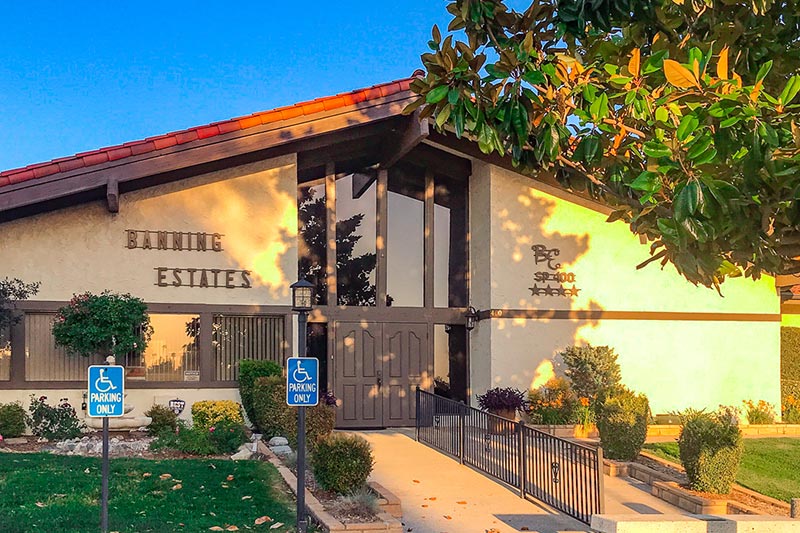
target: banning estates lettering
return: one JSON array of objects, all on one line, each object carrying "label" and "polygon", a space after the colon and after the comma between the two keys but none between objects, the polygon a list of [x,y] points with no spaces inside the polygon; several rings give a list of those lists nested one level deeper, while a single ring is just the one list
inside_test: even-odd
[{"label": "banning estates lettering", "polygon": [[241,288],[248,289],[252,287],[251,272],[247,270],[225,269],[187,268],[156,267],[157,279],[156,285],[162,287],[179,287],[183,286],[205,288],[225,288],[232,289]]}]

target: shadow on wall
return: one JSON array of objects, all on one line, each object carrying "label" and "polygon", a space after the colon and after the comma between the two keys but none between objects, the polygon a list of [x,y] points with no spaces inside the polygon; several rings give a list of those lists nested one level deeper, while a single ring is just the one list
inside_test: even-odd
[{"label": "shadow on wall", "polygon": [[[493,281],[493,302],[501,301],[504,319],[492,318],[492,386],[503,384],[523,388],[535,389],[544,384],[560,370],[554,356],[561,348],[583,342],[579,330],[597,325],[602,306],[582,292],[585,281],[573,266],[590,251],[592,236],[587,233],[567,233],[551,228],[551,221],[562,206],[525,184],[526,178],[520,176],[513,183],[514,201],[506,202],[496,214],[496,228],[492,243]],[[508,188],[503,187],[497,192],[510,196]],[[578,319],[575,310],[590,316]],[[529,311],[526,317],[513,309]],[[536,312],[535,320],[529,315]],[[505,274],[500,269],[508,269]]]}]

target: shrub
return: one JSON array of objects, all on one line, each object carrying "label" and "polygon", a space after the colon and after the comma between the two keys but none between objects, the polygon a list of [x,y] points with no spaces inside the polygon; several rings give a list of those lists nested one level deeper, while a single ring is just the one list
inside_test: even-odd
[{"label": "shrub", "polygon": [[256,379],[252,394],[254,421],[266,439],[276,436],[284,436],[288,439],[289,435],[284,435],[285,428],[291,423],[290,419],[294,413],[286,404],[286,391],[284,379],[280,376],[271,376]]},{"label": "shrub", "polygon": [[[297,410],[286,405],[286,395],[285,380],[279,376],[264,378],[259,378],[253,391],[254,413],[258,427],[262,429],[264,436],[268,438],[279,435],[287,438],[291,446],[297,446]],[[328,392],[321,395],[319,405],[306,408],[306,441],[309,449],[313,450],[318,442],[332,433],[336,420],[336,398],[332,393]]]},{"label": "shrub", "polygon": [[178,418],[174,411],[168,407],[161,405],[155,404],[143,414],[153,420],[147,428],[148,435],[155,436],[166,431],[174,433],[177,427]]},{"label": "shrub", "polygon": [[781,327],[781,381],[782,403],[790,395],[796,398],[800,398],[800,328],[794,327]]},{"label": "shrub", "polygon": [[341,495],[333,502],[332,507],[335,514],[350,516],[373,520],[380,510],[378,495],[368,487],[366,486],[355,490],[345,495]]},{"label": "shrub", "polygon": [[211,434],[208,430],[194,427],[189,427],[186,422],[182,420],[178,420],[175,433],[165,432],[160,433],[151,444],[150,449],[155,451],[163,449],[173,449],[191,455],[214,455],[218,453],[218,449],[212,439]]},{"label": "shrub", "polygon": [[696,411],[684,416],[678,442],[681,461],[685,469],[691,488],[698,491],[725,494],[729,493],[736,476],[743,452],[743,443],[740,429],[729,418]]},{"label": "shrub", "polygon": [[239,363],[239,387],[242,404],[249,421],[258,429],[253,408],[253,402],[252,400],[256,379],[260,377],[277,376],[282,376],[282,367],[274,361],[256,360],[241,360]]},{"label": "shrub", "polygon": [[571,389],[568,381],[564,378],[554,377],[538,389],[528,392],[527,413],[530,419],[531,423],[552,425],[557,424],[566,424],[573,421],[575,408],[578,403],[574,393]]},{"label": "shrub", "polygon": [[524,392],[512,387],[502,388],[498,387],[487,390],[483,395],[477,395],[477,399],[480,409],[488,411],[501,411],[505,410],[514,411],[523,410],[526,404]]},{"label": "shrub", "polygon": [[243,424],[227,420],[223,420],[208,428],[211,441],[219,454],[232,454],[236,452],[242,444],[248,441]]},{"label": "shrub", "polygon": [[66,440],[80,436],[84,427],[78,418],[75,410],[68,402],[66,398],[62,398],[57,406],[51,406],[46,403],[47,397],[43,396],[36,398],[32,394],[27,422],[35,436],[52,440]]},{"label": "shrub", "polygon": [[774,424],[776,416],[775,409],[773,405],[763,400],[759,400],[757,404],[750,400],[743,401],[745,413],[749,424],[753,425]]},{"label": "shrub", "polygon": [[571,346],[566,348],[558,354],[566,367],[565,374],[572,384],[572,389],[578,397],[586,397],[592,400],[611,393],[615,389],[619,387],[621,378],[619,365],[617,361],[617,355],[612,348],[605,346]]},{"label": "shrub", "polygon": [[205,400],[196,402],[192,406],[192,413],[193,425],[198,428],[207,429],[214,425],[218,424],[222,421],[227,421],[233,423],[244,424],[244,420],[242,414],[240,404],[231,400]]},{"label": "shrub", "polygon": [[796,399],[794,395],[787,395],[782,408],[782,414],[783,422],[789,424],[800,424],[800,400]]},{"label": "shrub", "polygon": [[608,396],[597,406],[597,425],[605,455],[611,459],[630,461],[637,457],[644,443],[647,432],[647,424],[650,416],[648,400],[645,395],[635,393],[627,389],[622,388]]},{"label": "shrub", "polygon": [[4,438],[12,438],[21,436],[25,430],[25,411],[21,404],[17,403],[10,403],[6,404],[0,404],[0,435]]},{"label": "shrub", "polygon": [[363,487],[373,467],[374,462],[369,443],[362,437],[355,435],[334,434],[319,442],[311,460],[312,467],[315,478],[323,489],[336,492],[340,494],[346,494]]},{"label": "shrub", "polygon": [[119,356],[143,353],[152,335],[152,329],[145,302],[128,294],[116,294],[105,291],[99,295],[88,293],[73,296],[68,305],[58,309],[52,330],[56,345],[64,347],[68,353],[88,357],[98,354]]}]

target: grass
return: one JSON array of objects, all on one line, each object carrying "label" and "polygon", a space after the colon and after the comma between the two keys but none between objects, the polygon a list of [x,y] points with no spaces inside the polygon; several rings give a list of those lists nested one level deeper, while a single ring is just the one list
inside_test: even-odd
[{"label": "grass", "polygon": [[[800,439],[788,438],[771,438],[767,439],[744,439],[745,451],[736,481],[741,485],[774,498],[788,502],[792,498],[800,497]],[[680,463],[678,447],[677,443],[654,443],[645,445],[645,449],[655,455],[674,462]]]},{"label": "grass", "polygon": [[[294,504],[283,490],[282,480],[274,467],[266,462],[193,459],[172,460],[114,459],[111,463],[109,517],[110,530],[121,532],[205,532],[215,525],[224,529],[236,525],[240,531],[248,530],[278,532],[293,531],[295,521]],[[76,533],[99,530],[101,478],[101,460],[94,458],[40,454],[0,454],[0,528],[5,533],[42,532]],[[265,514],[273,520],[255,527],[254,521]],[[269,528],[277,522],[284,522],[285,526],[273,530]]]}]

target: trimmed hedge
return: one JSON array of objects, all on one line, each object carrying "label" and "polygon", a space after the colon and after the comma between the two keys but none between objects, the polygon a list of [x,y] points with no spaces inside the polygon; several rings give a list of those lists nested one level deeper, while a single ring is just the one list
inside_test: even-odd
[{"label": "trimmed hedge", "polygon": [[229,422],[235,424],[243,425],[244,421],[241,410],[240,404],[231,400],[203,400],[193,404],[191,409],[193,422],[193,426],[203,429],[207,429],[221,422]]},{"label": "trimmed hedge", "polygon": [[25,422],[26,414],[24,409],[20,403],[8,403],[6,404],[0,404],[0,435],[4,438],[12,438],[22,436],[25,430]]},{"label": "trimmed hedge", "polygon": [[617,460],[632,461],[638,456],[646,438],[648,421],[650,414],[648,398],[642,394],[637,394],[625,388],[620,388],[601,402],[598,406],[596,423],[599,433],[605,457]]},{"label": "trimmed hedge", "polygon": [[724,494],[729,493],[738,471],[744,448],[740,429],[730,417],[723,417],[702,412],[692,412],[684,419],[678,441],[681,461],[685,469],[691,488],[697,491]]},{"label": "trimmed hedge", "polygon": [[362,437],[355,435],[335,434],[319,442],[311,461],[314,477],[323,489],[343,494],[350,493],[364,486],[373,467],[374,461],[369,443]]},{"label": "trimmed hedge", "polygon": [[261,377],[278,376],[282,376],[282,367],[277,363],[273,361],[263,360],[241,360],[239,363],[239,387],[242,404],[248,419],[258,429],[260,429],[257,424],[253,407],[253,390],[257,379]]},{"label": "trimmed hedge", "polygon": [[788,396],[792,396],[795,398],[800,398],[800,328],[794,327],[781,327],[781,393],[782,403],[785,403]]},{"label": "trimmed hedge", "polygon": [[[264,378],[258,378],[253,389],[253,404],[255,423],[262,431],[266,439],[276,436],[282,436],[288,439],[292,447],[296,446],[297,426],[297,410],[286,405],[286,384],[283,376],[272,376]],[[316,406],[306,408],[306,441],[309,449],[313,450],[319,441],[330,435],[334,429],[336,416],[335,405],[329,405],[322,401]]]}]

